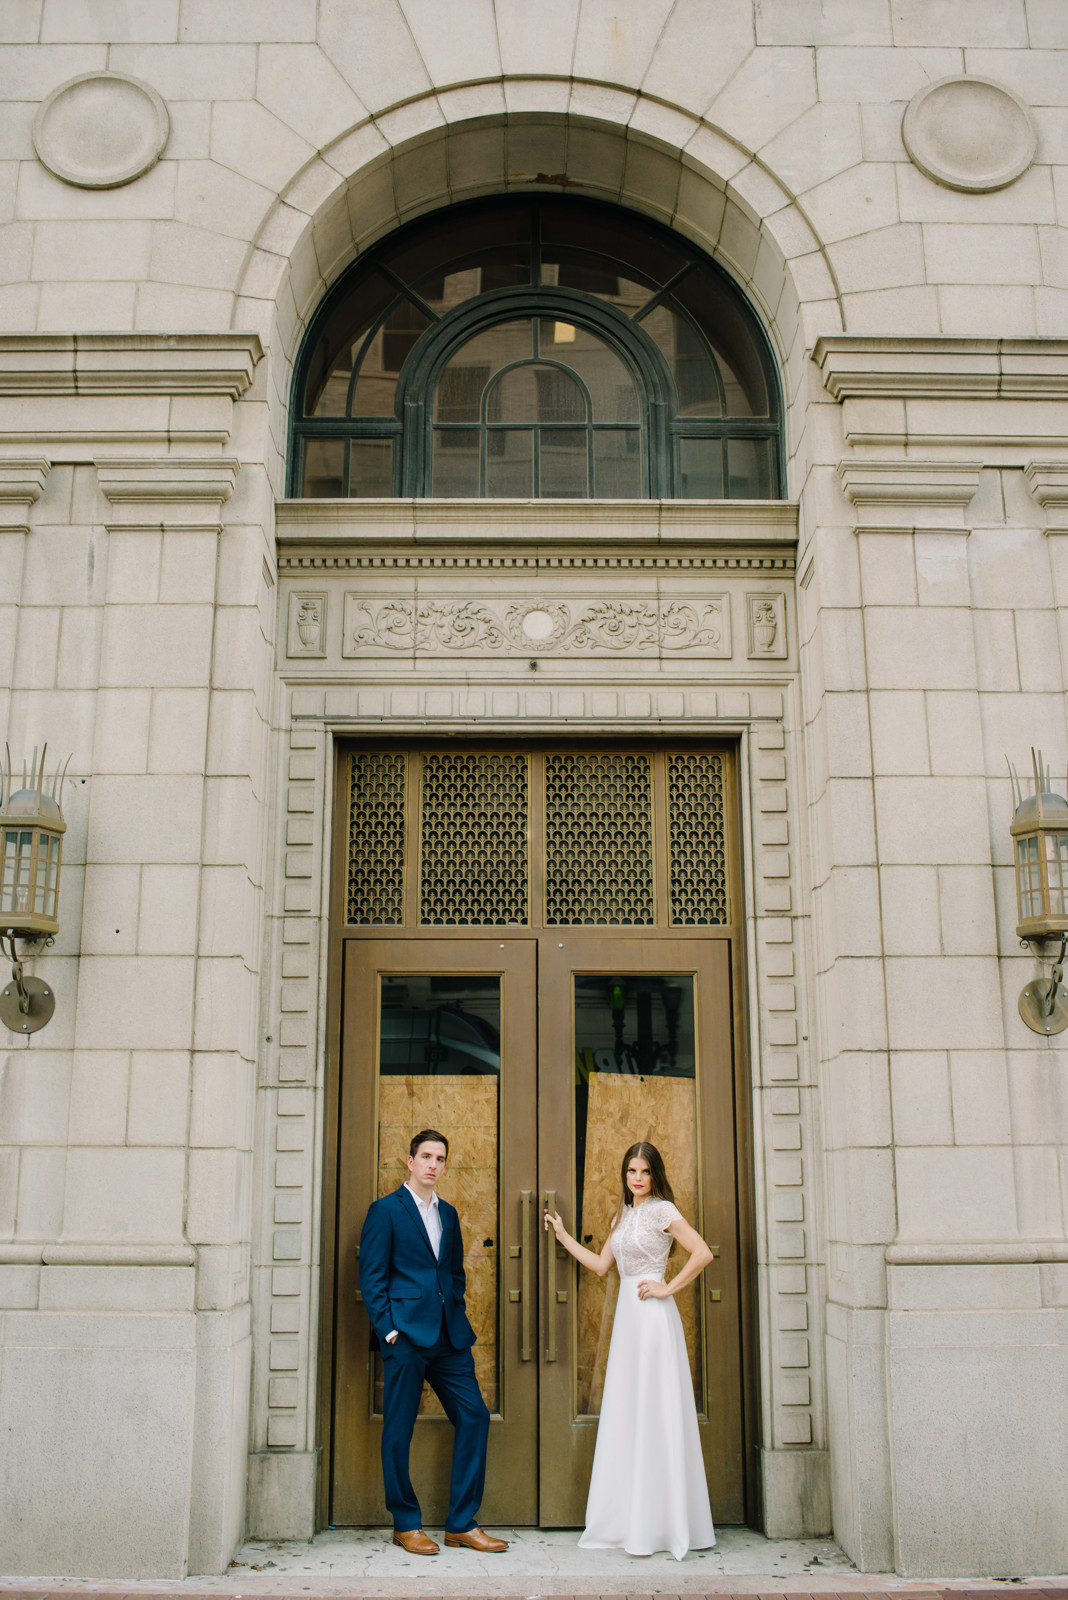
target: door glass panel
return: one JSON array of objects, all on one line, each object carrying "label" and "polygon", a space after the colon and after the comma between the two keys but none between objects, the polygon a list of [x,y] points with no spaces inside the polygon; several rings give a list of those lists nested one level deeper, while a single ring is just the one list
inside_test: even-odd
[{"label": "door glass panel", "polygon": [[[480,1389],[491,1412],[499,1411],[498,1329],[498,1136],[501,1006],[501,977],[479,974],[382,976],[381,977],[379,1039],[377,1196],[391,1193],[407,1180],[407,1159],[411,1137],[425,1128],[439,1128],[449,1140],[449,1163],[437,1191],[459,1211],[465,1249],[466,1309],[477,1339],[473,1352]],[[375,1415],[381,1414],[383,1377],[381,1355],[375,1355]],[[440,1402],[425,1386],[419,1414],[441,1415]]]},{"label": "door glass panel", "polygon": [[[693,981],[691,975],[641,975],[577,976],[574,980],[576,1203],[580,1241],[598,1252],[608,1235],[621,1193],[620,1171],[624,1152],[638,1140],[653,1142],[662,1155],[677,1206],[688,1222],[695,1223],[698,1215],[696,1068]],[[584,1271],[578,1275],[577,1340],[577,1413],[599,1414],[618,1279],[613,1271],[604,1280]],[[700,1356],[700,1280],[675,1298],[683,1322],[698,1411],[703,1411],[703,1380]],[[678,1248],[667,1263],[666,1276],[669,1281],[687,1258]]]}]

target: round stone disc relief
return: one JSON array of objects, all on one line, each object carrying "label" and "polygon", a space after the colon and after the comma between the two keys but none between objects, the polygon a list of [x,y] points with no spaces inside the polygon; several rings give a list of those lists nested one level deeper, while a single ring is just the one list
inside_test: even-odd
[{"label": "round stone disc relief", "polygon": [[54,90],[40,105],[33,124],[33,138],[38,157],[56,176],[73,185],[88,188],[107,188],[126,184],[149,170],[159,159],[171,130],[166,105],[154,89],[137,79],[118,72],[93,72],[76,77]]},{"label": "round stone disc relief", "polygon": [[903,117],[902,135],[908,154],[917,167],[936,182],[961,191],[986,192],[1006,186],[1022,175],[1033,161],[1037,147],[1037,134],[1027,107],[1012,91],[989,79],[969,76],[943,79],[921,90],[910,102]]}]

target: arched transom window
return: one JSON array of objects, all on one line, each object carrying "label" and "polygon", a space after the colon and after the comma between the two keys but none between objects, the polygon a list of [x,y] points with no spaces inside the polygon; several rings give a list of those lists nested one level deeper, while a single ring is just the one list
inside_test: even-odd
[{"label": "arched transom window", "polygon": [[451,208],[393,235],[349,270],[310,327],[299,364],[293,425],[291,493],[303,497],[586,498],[771,498],[781,493],[778,384],[766,339],[750,308],[728,279],[686,240],[630,212],[590,202],[526,196]]}]

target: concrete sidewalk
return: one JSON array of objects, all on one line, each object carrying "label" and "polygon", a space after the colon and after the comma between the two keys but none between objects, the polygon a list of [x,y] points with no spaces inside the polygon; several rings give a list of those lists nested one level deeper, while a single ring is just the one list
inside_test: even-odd
[{"label": "concrete sidewalk", "polygon": [[1003,1580],[980,1574],[968,1580],[905,1580],[892,1575],[860,1574],[832,1540],[772,1541],[749,1529],[729,1527],[719,1530],[717,1546],[709,1552],[692,1552],[680,1563],[665,1555],[637,1559],[620,1552],[579,1550],[575,1530],[493,1529],[512,1541],[504,1555],[481,1556],[466,1550],[442,1550],[436,1558],[414,1557],[391,1544],[389,1530],[327,1530],[309,1542],[250,1542],[241,1547],[227,1575],[162,1582],[158,1580],[127,1581],[118,1576],[109,1581],[0,1579],[0,1600],[41,1600],[49,1594],[69,1600],[83,1593],[97,1600],[148,1600],[151,1595],[183,1596],[183,1600],[281,1596],[297,1598],[348,1596],[398,1600],[402,1597],[529,1597],[534,1600],[571,1596],[758,1595],[781,1594],[827,1600],[830,1595],[885,1596],[954,1594],[983,1592],[986,1599],[1011,1587],[1068,1600],[1068,1580]]}]

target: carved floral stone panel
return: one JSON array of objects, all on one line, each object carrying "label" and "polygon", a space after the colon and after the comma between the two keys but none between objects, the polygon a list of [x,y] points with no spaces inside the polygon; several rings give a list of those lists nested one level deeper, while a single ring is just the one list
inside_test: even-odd
[{"label": "carved floral stone panel", "polygon": [[408,655],[628,655],[651,656],[663,654],[729,659],[732,653],[729,595],[706,595],[692,601],[665,597],[605,600],[525,598],[489,601],[431,598],[371,597],[350,592],[345,595],[344,657]]}]

